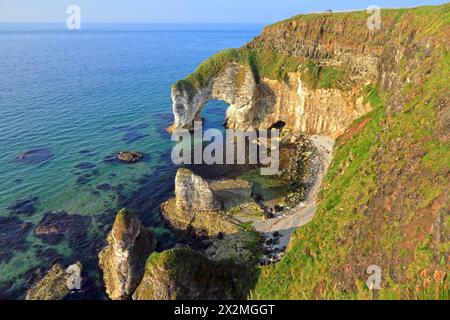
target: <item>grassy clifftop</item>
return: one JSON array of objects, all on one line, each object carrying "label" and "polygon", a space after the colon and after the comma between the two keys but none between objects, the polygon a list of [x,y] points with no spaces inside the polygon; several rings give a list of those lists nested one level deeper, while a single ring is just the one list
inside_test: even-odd
[{"label": "grassy clifftop", "polygon": [[[296,57],[268,50],[244,48],[238,49],[228,49],[220,52],[206,60],[191,74],[187,77],[175,83],[174,87],[180,90],[186,89],[190,92],[194,92],[200,88],[208,85],[208,82],[217,75],[230,63],[237,63],[250,68],[257,83],[263,78],[288,82],[289,73],[294,72],[301,72],[302,76],[302,80],[314,89],[319,88],[326,89],[339,86],[344,81],[339,81],[347,77],[347,70],[343,67],[334,67],[318,65],[314,60],[301,57]],[[236,82],[240,81],[239,76],[243,74],[238,74],[236,78]]]},{"label": "grassy clifftop", "polygon": [[[207,85],[210,80],[220,73],[227,64],[236,63],[250,67],[257,82],[262,78],[286,80],[289,72],[302,71],[304,75],[303,80],[315,88],[329,88],[339,86],[339,81],[347,77],[349,72],[345,66],[339,67],[334,67],[319,65],[318,60],[330,58],[334,49],[342,49],[367,52],[376,55],[380,55],[386,46],[407,41],[409,36],[407,32],[392,32],[393,29],[408,28],[409,23],[414,23],[416,28],[421,29],[420,37],[441,33],[448,26],[450,11],[450,6],[446,4],[438,7],[423,7],[412,9],[406,9],[382,10],[382,29],[375,32],[369,30],[366,25],[368,15],[366,11],[361,11],[346,13],[326,13],[303,15],[299,15],[284,21],[279,22],[265,28],[262,34],[246,45],[240,48],[224,50],[206,60],[191,74],[175,83],[174,87],[181,90],[185,89],[193,93],[200,88]],[[434,16],[432,22],[428,19],[430,15]]]},{"label": "grassy clifftop", "polygon": [[[322,186],[316,217],[310,224],[296,231],[285,256],[279,264],[264,268],[251,298],[262,299],[343,299],[372,298],[365,282],[369,276],[366,272],[369,265],[378,265],[382,271],[381,289],[378,297],[384,299],[450,299],[448,277],[450,245],[449,189],[450,145],[449,93],[450,61],[448,41],[450,34],[450,5],[407,10],[383,11],[395,19],[390,30],[385,31],[388,40],[397,43],[397,58],[386,49],[381,56],[398,78],[387,83],[380,78],[379,83],[366,87],[366,98],[374,108],[372,112],[357,120],[346,133],[337,140],[333,161]],[[272,28],[280,28],[299,20],[320,18],[315,16],[302,16],[277,24]],[[331,19],[338,21],[341,17],[359,19],[360,13],[334,15]]]}]

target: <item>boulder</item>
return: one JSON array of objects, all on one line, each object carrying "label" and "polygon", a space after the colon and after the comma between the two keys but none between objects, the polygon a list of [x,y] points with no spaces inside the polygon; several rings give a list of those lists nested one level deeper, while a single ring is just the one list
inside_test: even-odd
[{"label": "boulder", "polygon": [[180,230],[193,230],[195,234],[205,236],[216,236],[220,233],[230,234],[238,232],[240,229],[236,223],[232,221],[227,215],[232,208],[235,211],[255,211],[255,204],[251,196],[251,183],[241,180],[229,180],[215,181],[210,184],[203,178],[193,173],[191,170],[182,168],[177,171],[175,186],[175,199],[168,200],[162,206],[162,212],[164,216],[169,222],[171,226]]},{"label": "boulder", "polygon": [[213,192],[209,186],[208,182],[201,177],[193,173],[191,170],[182,168],[177,171],[175,182],[176,205],[178,209],[193,212],[193,211],[210,210],[217,210],[221,207],[219,202],[215,200]]},{"label": "boulder", "polygon": [[152,255],[147,263],[144,277],[141,283],[133,295],[133,299],[138,300],[200,300],[229,299],[233,299],[233,289],[234,285],[231,266],[212,261],[205,256],[197,252],[187,249],[175,249]]},{"label": "boulder", "polygon": [[162,204],[162,213],[165,219],[169,222],[170,226],[178,230],[189,231],[194,233],[195,235],[213,237],[221,233],[229,234],[237,232],[240,230],[239,226],[226,218],[223,212],[217,211],[191,211],[179,209],[176,204],[176,199],[171,199]]},{"label": "boulder", "polygon": [[62,300],[68,296],[72,290],[81,288],[81,276],[82,264],[78,262],[65,269],[59,264],[55,264],[47,273],[44,277],[35,283],[26,293],[26,300]]},{"label": "boulder", "polygon": [[117,216],[111,232],[108,237],[108,246],[103,249],[99,254],[99,265],[102,270],[107,294],[112,300],[124,300],[129,299],[139,284],[144,274],[145,263],[147,259],[156,246],[156,241],[154,235],[149,231],[143,229],[139,220],[137,217],[125,209],[122,209]]},{"label": "boulder", "polygon": [[139,152],[135,151],[122,151],[117,154],[117,156],[118,160],[128,163],[134,163],[139,161],[143,158],[143,154]]}]

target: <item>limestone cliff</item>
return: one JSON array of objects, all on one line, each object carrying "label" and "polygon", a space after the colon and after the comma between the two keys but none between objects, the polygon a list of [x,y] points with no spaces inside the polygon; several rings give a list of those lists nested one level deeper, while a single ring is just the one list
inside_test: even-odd
[{"label": "limestone cliff", "polygon": [[316,216],[311,223],[295,233],[285,256],[280,263],[264,268],[252,296],[265,299],[314,298],[324,299],[337,298],[350,299],[371,297],[371,293],[365,284],[368,266],[376,265],[381,268],[383,282],[379,297],[404,299],[449,298],[448,270],[449,252],[449,127],[449,69],[450,4],[440,6],[381,11],[382,27],[378,31],[367,28],[368,12],[330,13],[300,15],[265,28],[262,34],[242,48],[223,51],[207,60],[191,75],[175,84],[172,89],[173,108],[175,119],[174,127],[191,128],[193,120],[198,119],[206,102],[211,99],[223,100],[229,104],[226,121],[228,128],[239,129],[282,127],[284,132],[324,134],[337,139],[334,156],[320,193]]},{"label": "limestone cliff", "polygon": [[[364,86],[363,102],[371,105],[372,111],[351,124],[337,140],[332,162],[319,195],[317,212],[313,221],[295,232],[285,256],[278,264],[263,269],[253,296],[264,299],[371,299],[372,294],[367,285],[369,265],[379,266],[381,271],[381,288],[374,295],[382,299],[448,299],[450,292],[447,276],[449,265],[449,135],[449,66],[450,4],[440,6],[398,10],[383,10],[381,14],[382,26],[380,30],[370,30],[365,26],[368,14],[360,12],[298,16],[266,28],[262,35],[249,44],[248,48],[272,50],[296,57],[304,56],[331,64],[338,62],[349,67],[349,74],[365,79],[372,84]],[[443,229],[446,237],[438,236]]]},{"label": "limestone cliff", "polygon": [[108,237],[108,246],[103,249],[99,254],[99,263],[102,270],[107,293],[110,298],[114,300],[120,300],[129,299],[139,284],[143,276],[144,272],[145,263],[148,257],[155,248],[156,242],[154,235],[152,233],[141,228],[141,224],[138,218],[125,209],[119,212],[117,216],[111,232]]},{"label": "limestone cliff", "polygon": [[[321,134],[337,137],[357,118],[371,110],[370,105],[363,103],[361,90],[363,83],[349,90],[314,88],[302,80],[302,72],[292,72],[288,74],[288,80],[282,80],[263,78],[258,85],[249,67],[240,65],[236,63],[228,63],[216,77],[212,78],[206,87],[202,87],[193,93],[175,86],[172,90],[172,97],[174,105],[175,127],[186,128],[191,128],[193,121],[200,119],[200,114],[205,104],[210,100],[222,100],[229,104],[226,115],[226,123],[228,128],[237,130],[260,129],[268,129],[280,122],[284,122],[285,128],[296,134],[302,133]],[[236,83],[240,73],[244,73],[242,83]]]},{"label": "limestone cliff", "polygon": [[[223,100],[229,104],[226,117],[227,128],[243,130],[270,128],[279,123],[283,123],[286,129],[296,133],[322,134],[337,137],[356,119],[370,111],[370,105],[364,102],[362,88],[367,84],[387,76],[380,67],[382,60],[378,36],[365,29],[362,36],[367,43],[367,48],[355,47],[349,43],[356,44],[362,39],[341,39],[337,41],[326,40],[327,44],[323,44],[321,37],[327,38],[324,30],[336,34],[348,30],[340,30],[340,25],[331,23],[326,18],[312,22],[295,22],[266,28],[261,36],[242,48],[224,51],[204,62],[194,74],[174,85],[172,89],[173,108],[175,120],[174,127],[191,128],[194,120],[200,119],[200,113],[208,100]],[[351,19],[345,19],[343,24],[347,26]],[[375,42],[373,49],[371,43]]]}]

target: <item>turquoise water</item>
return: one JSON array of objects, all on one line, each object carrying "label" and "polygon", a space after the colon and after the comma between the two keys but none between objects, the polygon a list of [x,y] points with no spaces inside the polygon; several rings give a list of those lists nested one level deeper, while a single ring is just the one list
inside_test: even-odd
[{"label": "turquoise water", "polygon": [[[221,49],[240,46],[258,34],[262,27],[254,25],[84,25],[81,31],[66,31],[61,25],[0,25],[0,283],[0,298],[20,298],[40,269],[44,270],[55,262],[71,263],[80,259],[85,266],[85,290],[80,293],[80,297],[102,297],[96,257],[112,224],[117,210],[124,206],[135,211],[146,226],[158,233],[159,249],[170,247],[177,239],[162,226],[158,213],[160,203],[172,194],[175,168],[170,163],[171,138],[163,129],[172,122],[170,88],[172,83],[192,72],[199,63]],[[35,237],[34,230],[44,217],[55,219],[67,227],[59,239]],[[120,150],[139,150],[146,155],[145,160],[131,166],[107,160]],[[224,117],[225,106],[217,101],[209,104],[205,115],[208,127],[219,126]]]}]

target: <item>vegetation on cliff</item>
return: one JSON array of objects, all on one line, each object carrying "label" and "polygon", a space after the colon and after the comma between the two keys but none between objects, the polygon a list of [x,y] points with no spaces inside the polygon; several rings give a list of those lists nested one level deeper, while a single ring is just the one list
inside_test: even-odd
[{"label": "vegetation on cliff", "polygon": [[[259,299],[364,299],[373,298],[365,283],[368,277],[367,266],[378,265],[382,269],[381,288],[377,298],[386,299],[450,299],[448,273],[450,244],[448,185],[450,157],[448,103],[449,99],[448,80],[450,76],[450,59],[448,47],[450,4],[437,7],[426,7],[409,10],[389,10],[382,13],[383,22],[391,27],[381,29],[379,36],[384,38],[383,69],[388,65],[398,78],[390,83],[380,81],[379,85],[366,86],[363,91],[365,98],[375,108],[372,112],[359,119],[338,139],[333,160],[322,187],[316,217],[311,223],[295,232],[285,256],[280,263],[263,268],[256,287],[249,297]],[[266,30],[266,38],[299,21],[328,26],[337,20],[353,21],[367,17],[363,12],[341,14],[300,16],[272,26],[278,31]],[[323,41],[344,41],[349,34],[325,34]],[[402,52],[401,58],[395,57],[395,52]],[[433,46],[433,50],[426,50],[427,44]],[[387,50],[389,41],[394,49]]]},{"label": "vegetation on cliff", "polygon": [[[358,80],[352,89],[361,93],[363,104],[370,103],[372,111],[355,121],[337,141],[332,162],[321,189],[316,216],[313,221],[295,232],[284,257],[279,263],[262,268],[258,282],[248,297],[256,299],[359,299],[373,298],[365,282],[368,278],[367,267],[374,265],[381,267],[381,288],[378,292],[378,299],[449,299],[449,280],[450,224],[448,191],[449,187],[450,143],[449,94],[450,60],[448,41],[450,33],[450,3],[440,6],[409,9],[383,10],[381,30],[369,30],[366,25],[368,12],[330,13],[297,16],[265,28],[264,32],[253,41],[242,48],[223,51],[204,62],[193,74],[175,84],[176,88],[194,92],[205,86],[228,64],[237,63],[251,70],[257,83],[264,78],[287,81],[290,72],[300,72],[302,81],[312,89],[324,89],[335,88],[342,91],[352,87],[353,80]],[[236,75],[236,84],[243,82],[243,72]]]},{"label": "vegetation on cliff", "polygon": [[[266,50],[252,49],[243,47],[238,49],[226,49],[214,55],[205,61],[191,74],[184,79],[176,82],[174,86],[179,90],[186,90],[193,93],[200,88],[208,85],[208,82],[218,74],[230,63],[236,63],[250,68],[257,83],[263,78],[288,82],[289,78],[289,73],[302,71],[302,79],[309,84],[311,88],[318,88],[329,89],[340,85],[346,76],[346,72],[344,68],[331,67],[318,65],[311,60],[300,57],[295,57]],[[243,80],[244,73],[239,73],[236,77],[237,88]]]},{"label": "vegetation on cliff", "polygon": [[379,94],[377,87],[366,87],[366,98],[375,107],[373,111],[355,122],[348,132],[338,139],[333,161],[324,182],[315,219],[308,225],[296,231],[284,259],[278,264],[264,268],[252,297],[264,299],[309,299],[313,298],[342,299],[372,298],[364,282],[367,278],[366,269],[369,265],[376,264],[382,268],[382,288],[379,293],[379,299],[450,299],[445,272],[448,268],[449,236],[448,196],[449,152],[448,132],[442,132],[442,114],[448,100],[443,100],[448,93],[448,85],[444,81],[450,77],[450,61],[448,53],[439,52],[434,56],[440,60],[422,88],[408,88],[409,93],[416,89],[415,96],[400,113],[387,113],[385,102],[389,93]]},{"label": "vegetation on cliff", "polygon": [[218,261],[212,260],[200,253],[187,249],[175,249],[159,253],[155,253],[151,255],[147,262],[144,278],[134,294],[133,298],[137,300],[200,300],[223,299],[243,299],[248,294],[249,290],[254,284],[257,277],[258,271],[254,263],[239,264],[233,259],[227,259]]}]

